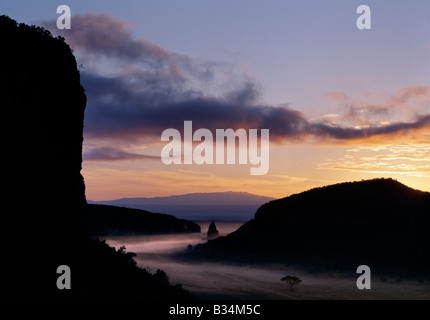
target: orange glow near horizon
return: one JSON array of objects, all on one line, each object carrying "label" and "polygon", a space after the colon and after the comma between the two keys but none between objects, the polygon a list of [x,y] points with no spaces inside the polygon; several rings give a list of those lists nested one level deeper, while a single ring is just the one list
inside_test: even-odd
[{"label": "orange glow near horizon", "polygon": [[[147,197],[166,196],[202,192],[223,192],[227,191],[246,192],[258,195],[281,198],[313,188],[342,182],[378,178],[393,178],[412,188],[430,192],[430,133],[428,123],[422,127],[398,130],[386,134],[380,129],[381,134],[360,137],[355,139],[336,139],[324,136],[306,134],[289,138],[282,136],[270,135],[270,166],[267,175],[257,176],[249,175],[252,165],[226,164],[203,165],[191,164],[166,165],[158,158],[165,143],[160,141],[158,136],[147,137],[139,144],[137,140],[130,144],[118,145],[123,152],[116,154],[117,159],[84,161],[82,173],[85,179],[87,200],[109,200],[127,197]],[[317,122],[339,128],[347,127],[355,129],[354,123],[361,129],[369,127],[380,128],[392,124],[413,122],[413,117],[401,117],[406,109],[415,110],[426,109],[430,87],[419,86],[406,88],[387,98],[387,94],[380,97],[375,93],[362,93],[363,100],[353,101],[343,94],[340,98],[356,103],[356,114],[350,115],[338,105],[336,113],[318,114],[314,117],[303,116]],[[371,116],[375,106],[398,111],[400,119],[395,117],[389,121],[381,121],[371,118],[366,119],[365,115]],[[111,142],[94,140],[85,140],[88,151],[107,146],[106,150],[110,150]],[[135,156],[134,160],[121,160],[122,154]],[[338,93],[334,95],[336,104],[340,103]],[[416,96],[417,102],[409,96]],[[409,98],[405,100],[405,92]]]},{"label": "orange glow near horizon", "polygon": [[156,160],[112,161],[84,161],[82,173],[85,178],[87,199],[95,201],[109,200],[127,197],[148,197],[165,196],[201,192],[223,192],[228,191],[247,192],[259,195],[280,198],[316,187],[348,181],[356,181],[382,177],[395,179],[413,188],[430,192],[430,147],[427,143],[401,144],[341,146],[296,145],[282,146],[271,146],[269,174],[261,176],[250,176],[248,165],[179,165],[167,166]]}]

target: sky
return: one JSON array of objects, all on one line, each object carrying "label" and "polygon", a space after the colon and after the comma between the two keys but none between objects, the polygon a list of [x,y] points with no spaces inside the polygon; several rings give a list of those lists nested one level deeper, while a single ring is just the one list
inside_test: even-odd
[{"label": "sky", "polygon": [[[54,34],[63,36],[74,51],[88,100],[85,117],[82,175],[85,179],[87,200],[106,200],[128,197],[148,197],[200,192],[242,191],[280,198],[315,187],[341,182],[382,177],[394,178],[414,188],[430,191],[430,4],[429,0],[325,1],[246,0],[116,1],[70,1],[62,3],[49,0],[44,2],[24,1],[2,1],[0,12],[20,22],[43,26]],[[161,160],[161,152],[170,142],[161,140],[162,131],[172,128],[178,130],[184,139],[184,121],[192,121],[193,131],[206,128],[214,137],[217,129],[244,129],[247,134],[253,129],[270,131],[269,171],[264,175],[250,175],[250,169],[257,166],[249,161],[245,164],[184,164],[187,156],[174,154],[182,163],[167,165]],[[71,8],[71,29],[58,30],[56,9],[61,3]],[[357,7],[364,4],[370,8],[371,29],[357,29]]]}]

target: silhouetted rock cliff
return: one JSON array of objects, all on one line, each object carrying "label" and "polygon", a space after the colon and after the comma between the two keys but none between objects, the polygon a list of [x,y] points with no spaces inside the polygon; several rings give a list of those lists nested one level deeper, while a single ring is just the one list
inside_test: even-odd
[{"label": "silhouetted rock cliff", "polygon": [[85,186],[80,172],[82,159],[83,123],[86,100],[84,90],[81,85],[75,59],[68,45],[60,39],[53,38],[48,31],[41,28],[19,24],[5,16],[0,16],[0,37],[1,41],[0,60],[2,64],[0,75],[0,94],[3,116],[3,150],[2,165],[4,188],[2,188],[3,197],[10,205],[3,212],[3,228],[9,250],[5,253],[4,266],[7,271],[3,273],[8,290],[22,296],[41,293],[41,297],[51,287],[56,288],[56,269],[59,264],[72,264],[70,258],[75,247],[76,240],[80,238],[85,198]]},{"label": "silhouetted rock cliff", "polygon": [[[0,38],[2,48],[0,55],[2,66],[0,74],[1,102],[4,121],[2,125],[6,133],[3,137],[3,172],[6,184],[3,190],[5,197],[10,203],[12,212],[6,215],[8,228],[45,228],[52,232],[50,224],[54,219],[59,226],[64,222],[63,228],[79,222],[79,217],[74,211],[85,204],[85,186],[81,175],[83,124],[86,96],[80,82],[80,78],[75,59],[69,47],[64,41],[52,37],[49,32],[41,28],[19,24],[5,16],[0,16]],[[63,203],[68,203],[68,208],[64,207]]]},{"label": "silhouetted rock cliff", "polygon": [[[1,43],[0,58],[2,65],[0,72],[0,94],[3,124],[2,157],[3,199],[5,207],[2,211],[2,239],[1,288],[3,297],[36,299],[45,298],[127,298],[158,298],[187,297],[187,293],[180,288],[170,286],[164,273],[160,271],[153,275],[137,267],[131,255],[122,250],[118,251],[86,235],[83,226],[83,217],[86,204],[84,183],[81,173],[84,111],[86,106],[86,96],[80,82],[80,76],[72,51],[62,38],[54,38],[43,28],[18,24],[7,16],[0,16],[0,39]],[[61,265],[68,265],[71,270],[71,290],[59,290],[56,284],[58,276],[57,267]]]},{"label": "silhouetted rock cliff", "polygon": [[412,189],[392,179],[375,179],[364,181],[338,184],[311,190],[267,203],[259,208],[253,219],[228,236],[209,242],[206,246],[212,253],[227,257],[248,259],[262,262],[279,261],[295,264],[303,264],[309,266],[349,270],[362,264],[374,266],[377,270],[408,274],[428,274],[430,245],[430,193]]}]

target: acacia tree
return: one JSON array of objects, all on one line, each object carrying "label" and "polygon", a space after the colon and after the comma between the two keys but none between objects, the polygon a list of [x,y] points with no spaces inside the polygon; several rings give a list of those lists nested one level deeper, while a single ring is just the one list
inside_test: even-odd
[{"label": "acacia tree", "polygon": [[282,278],[281,277],[281,281],[284,281],[289,287],[290,291],[293,291],[293,287],[297,285],[302,281],[299,277],[288,275],[287,275]]}]

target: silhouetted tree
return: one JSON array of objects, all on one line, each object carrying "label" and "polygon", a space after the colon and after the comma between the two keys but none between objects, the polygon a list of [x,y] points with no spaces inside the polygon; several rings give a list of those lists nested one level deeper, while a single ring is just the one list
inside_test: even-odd
[{"label": "silhouetted tree", "polygon": [[281,277],[281,281],[284,281],[289,287],[290,291],[293,291],[293,287],[297,285],[303,281],[298,277],[289,275],[287,275],[282,278]]}]

